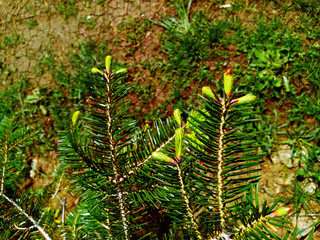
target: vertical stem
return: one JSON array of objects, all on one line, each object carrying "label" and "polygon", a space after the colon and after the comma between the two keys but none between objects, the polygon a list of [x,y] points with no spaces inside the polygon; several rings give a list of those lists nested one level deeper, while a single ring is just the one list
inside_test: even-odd
[{"label": "vertical stem", "polygon": [[110,81],[110,77],[108,74],[104,74],[105,77],[107,81],[106,87],[107,93],[107,102],[106,106],[107,110],[106,113],[108,121],[107,124],[107,128],[109,140],[109,144],[111,152],[112,165],[114,173],[116,183],[117,197],[120,209],[120,211],[122,222],[123,229],[125,237],[126,240],[130,239],[129,229],[126,216],[124,199],[120,184],[119,183],[119,175],[118,168],[116,164],[115,142],[114,141],[112,127],[112,119],[110,114],[111,100]]},{"label": "vertical stem", "polygon": [[218,206],[220,218],[220,223],[219,223],[221,231],[223,230],[225,220],[224,207],[222,196],[223,192],[222,188],[223,186],[223,182],[222,175],[224,159],[223,153],[224,151],[224,145],[223,140],[225,136],[224,126],[225,122],[225,118],[226,106],[225,101],[222,101],[222,110],[220,122],[219,131],[219,140],[218,159],[218,170],[217,174],[218,182]]},{"label": "vertical stem", "polygon": [[4,159],[2,169],[1,187],[0,197],[4,192],[4,185],[5,171],[5,167],[8,157],[8,148],[6,143],[5,143],[3,151]]},{"label": "vertical stem", "polygon": [[199,232],[197,223],[196,222],[193,215],[192,211],[190,207],[190,203],[188,198],[187,193],[185,190],[185,187],[181,173],[181,169],[179,165],[180,164],[177,164],[178,178],[179,176],[180,185],[180,189],[182,193],[187,210],[188,218],[189,216],[192,226],[193,230],[196,232],[197,236],[198,239],[202,239],[201,233]]}]

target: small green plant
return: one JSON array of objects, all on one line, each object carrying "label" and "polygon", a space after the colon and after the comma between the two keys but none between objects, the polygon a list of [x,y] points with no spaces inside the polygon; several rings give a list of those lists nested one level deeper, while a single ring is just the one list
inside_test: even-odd
[{"label": "small green plant", "polygon": [[260,92],[268,83],[272,82],[271,86],[273,87],[280,88],[283,84],[287,92],[291,90],[288,81],[284,81],[281,76],[277,76],[278,71],[282,69],[289,60],[287,56],[281,54],[281,50],[277,49],[272,50],[268,49],[265,51],[254,48],[252,51],[254,57],[250,66],[254,68],[258,68],[260,70],[258,73],[258,77],[263,80],[266,84],[261,86]]},{"label": "small green plant", "polygon": [[[319,169],[320,157],[319,159],[320,148],[307,142],[302,139],[301,144],[305,149],[301,158],[301,161],[304,167],[297,170],[296,171],[295,189],[294,190],[293,199],[287,201],[292,202],[297,209],[304,209],[308,213],[313,212],[313,208],[308,204],[311,200],[315,202],[320,203],[319,199],[320,195],[319,187],[320,179],[320,167]],[[315,134],[320,131],[318,128],[315,132]]]},{"label": "small green plant", "polygon": [[23,34],[12,33],[10,36],[4,36],[2,40],[2,45],[5,46],[12,46],[16,45],[20,43],[25,43],[25,40]]},{"label": "small green plant", "polygon": [[30,114],[34,114],[36,113],[39,108],[44,116],[45,115],[47,114],[47,110],[43,104],[40,103],[43,102],[44,98],[45,97],[41,95],[40,90],[39,88],[35,88],[32,93],[25,98],[24,103],[26,106],[26,111],[30,113]]},{"label": "small green plant", "polygon": [[[141,44],[143,40],[143,39],[146,35],[147,31],[149,31],[151,27],[150,21],[144,18],[140,18],[142,19],[128,19],[119,23],[117,31],[124,37],[126,41],[125,45],[125,49],[127,49],[127,54],[134,56],[134,52]],[[114,39],[114,43],[118,42],[116,41],[118,40]]]},{"label": "small green plant", "polygon": [[0,91],[0,96],[1,100],[0,105],[0,117],[2,120],[2,117],[12,115],[13,113],[17,113],[24,110],[22,104],[22,97],[27,88],[27,84],[23,79],[15,81],[10,85],[9,85],[7,89],[5,89],[2,91]]},{"label": "small green plant", "polygon": [[77,5],[75,4],[75,0],[58,0],[55,6],[56,11],[62,13],[63,17],[66,19],[70,17],[71,16],[75,16],[77,13]]},{"label": "small green plant", "polygon": [[33,29],[37,24],[37,21],[32,19],[28,20],[27,21],[29,29]]},{"label": "small green plant", "polygon": [[300,36],[291,34],[290,29],[283,27],[282,22],[278,17],[274,17],[271,21],[267,21],[260,16],[256,18],[257,25],[255,28],[248,30],[241,24],[235,31],[235,36],[230,41],[237,44],[239,51],[248,54],[249,64],[248,69],[252,74],[243,78],[249,82],[248,86],[255,85],[256,94],[264,94],[271,98],[275,97],[279,99],[284,98],[289,98],[290,94],[295,94],[295,89],[292,84],[292,80],[290,74],[290,67],[295,65],[296,62],[302,54],[298,53],[301,46],[301,40]]},{"label": "small green plant", "polygon": [[178,17],[162,17],[162,21],[155,21],[151,20],[152,22],[161,26],[166,30],[165,34],[162,37],[163,49],[171,63],[172,67],[178,69],[183,69],[183,71],[192,71],[192,67],[194,67],[197,62],[207,59],[212,52],[216,43],[220,42],[228,24],[222,21],[211,22],[211,20],[202,12],[190,16],[190,11],[192,0],[189,0],[186,7],[184,1],[182,0],[180,2],[172,1],[178,13]]},{"label": "small green plant", "polygon": [[293,3],[293,7],[294,7],[299,10],[307,13],[308,15],[315,16],[318,18],[319,18],[320,7],[319,6],[318,2],[315,0],[309,0],[311,1],[304,0],[300,0]]},{"label": "small green plant", "polygon": [[41,54],[38,58],[39,62],[39,67],[44,70],[48,70],[52,72],[55,64],[55,57],[51,52],[50,47],[48,50],[42,53]]},{"label": "small green plant", "polygon": [[89,16],[91,15],[84,17],[80,20],[80,23],[85,24],[90,28],[93,28],[96,24],[95,17],[93,16]]},{"label": "small green plant", "polygon": [[[212,62],[219,61],[216,49],[221,46],[225,36],[226,31],[229,25],[228,21],[220,20],[213,20],[211,16],[203,11],[196,11],[191,13],[192,0],[184,1],[171,1],[177,13],[175,16],[160,16],[162,21],[157,21],[150,19],[151,22],[163,28],[164,30],[160,37],[162,55],[158,56],[154,62],[149,62],[145,65],[153,76],[156,69],[161,75],[159,78],[163,87],[171,83],[174,87],[169,87],[168,93],[166,98],[162,104],[165,108],[169,107],[181,106],[187,110],[190,103],[195,101],[197,95],[196,91],[191,91],[187,88],[192,88],[200,83],[213,84],[219,85],[213,76],[209,72]],[[186,101],[181,101],[182,98],[190,98]],[[217,62],[216,65],[222,66]]]}]

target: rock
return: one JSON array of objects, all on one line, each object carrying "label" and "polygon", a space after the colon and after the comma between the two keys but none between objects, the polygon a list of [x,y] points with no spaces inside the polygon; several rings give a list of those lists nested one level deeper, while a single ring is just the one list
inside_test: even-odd
[{"label": "rock", "polygon": [[294,180],[295,176],[294,174],[290,174],[287,176],[281,176],[275,177],[275,182],[280,185],[285,186],[289,186],[291,185],[293,180]]},{"label": "rock", "polygon": [[304,188],[303,188],[306,193],[311,194],[311,195],[315,193],[317,189],[317,185],[316,183],[312,181],[309,181],[305,184]]},{"label": "rock", "polygon": [[290,168],[297,167],[299,164],[299,159],[297,158],[292,158],[292,149],[290,145],[284,144],[283,145],[279,145],[277,152],[272,155],[271,157],[271,161],[274,163],[279,163],[283,164],[287,167]]},{"label": "rock", "polygon": [[311,217],[307,216],[306,212],[305,211],[301,211],[301,212],[297,218],[295,216],[292,220],[293,225],[298,227],[299,230],[306,229],[297,236],[301,237],[306,236],[311,230],[313,228],[309,227],[314,223],[314,221]]}]

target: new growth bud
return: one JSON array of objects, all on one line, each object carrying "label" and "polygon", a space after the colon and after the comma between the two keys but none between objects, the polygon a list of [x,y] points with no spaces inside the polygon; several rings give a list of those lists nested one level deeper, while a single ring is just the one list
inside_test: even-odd
[{"label": "new growth bud", "polygon": [[72,120],[72,124],[74,127],[79,117],[80,111],[77,111],[73,113]]},{"label": "new growth bud", "polygon": [[290,206],[284,206],[286,207],[282,207],[274,211],[267,215],[269,217],[273,217],[273,218],[285,216],[291,212],[292,211],[292,207]]},{"label": "new growth bud", "polygon": [[180,127],[181,128],[176,129],[175,132],[175,146],[176,156],[179,161],[181,160],[181,156],[183,145],[183,139],[184,133],[184,129]]},{"label": "new growth bud", "polygon": [[241,97],[236,100],[236,103],[240,104],[252,102],[252,101],[256,100],[256,96],[250,93],[251,94],[244,95],[246,96]]},{"label": "new growth bud", "polygon": [[206,86],[202,88],[202,93],[208,97],[211,97],[209,98],[215,99],[216,98],[213,92],[209,86]]},{"label": "new growth bud", "polygon": [[150,125],[148,124],[146,124],[143,131],[145,132],[149,131],[147,130],[150,129]]},{"label": "new growth bud", "polygon": [[174,112],[174,118],[178,124],[180,127],[182,123],[181,113],[181,110],[179,109],[175,109]]},{"label": "new growth bud", "polygon": [[224,77],[224,90],[228,98],[230,98],[231,94],[231,92],[233,84],[232,70],[230,69],[229,69],[225,72]]},{"label": "new growth bud", "polygon": [[106,55],[105,62],[105,66],[107,71],[110,72],[111,68],[111,62],[112,58],[109,54],[107,57]]},{"label": "new growth bud", "polygon": [[115,75],[121,73],[126,73],[128,70],[125,68],[123,68],[118,70],[114,73]]},{"label": "new growth bud", "polygon": [[94,67],[91,69],[92,74],[93,73],[98,73],[102,74],[102,70],[101,72],[98,68]]},{"label": "new growth bud", "polygon": [[155,158],[153,159],[161,161],[170,162],[172,159],[170,157],[163,153],[158,151],[156,151],[152,153],[152,158]]}]

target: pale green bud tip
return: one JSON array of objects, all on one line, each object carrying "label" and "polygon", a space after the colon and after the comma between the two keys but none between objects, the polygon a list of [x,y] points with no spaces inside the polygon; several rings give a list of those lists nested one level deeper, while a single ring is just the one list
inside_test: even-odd
[{"label": "pale green bud tip", "polygon": [[266,216],[271,217],[279,217],[286,216],[288,214],[292,211],[292,207],[290,206],[284,206],[286,207],[282,207],[272,212],[268,215]]},{"label": "pale green bud tip", "polygon": [[175,132],[175,144],[176,156],[177,158],[181,157],[182,150],[183,146],[183,139],[184,133],[184,129],[180,127],[181,128],[176,129]]},{"label": "pale green bud tip", "polygon": [[248,94],[244,96],[237,99],[237,103],[239,104],[248,103],[253,101],[256,100],[256,96],[250,93],[251,94]]},{"label": "pale green bud tip", "polygon": [[80,112],[81,111],[76,111],[75,113],[74,111],[72,118],[72,123],[74,127],[78,119]]},{"label": "pale green bud tip", "polygon": [[57,209],[55,212],[54,217],[57,218],[59,216],[60,210],[61,209]]},{"label": "pale green bud tip", "polygon": [[215,99],[215,95],[214,94],[209,86],[206,86],[202,88],[202,93],[207,96],[213,98],[211,99]]},{"label": "pale green bud tip", "polygon": [[146,130],[150,129],[150,125],[148,124],[146,124],[144,128],[144,131],[148,131]]},{"label": "pale green bud tip", "polygon": [[174,118],[178,124],[180,127],[182,123],[181,113],[181,110],[179,109],[175,109],[174,112]]},{"label": "pale green bud tip", "polygon": [[231,92],[233,84],[232,70],[230,69],[228,69],[224,75],[224,90],[227,96],[230,96],[231,94]]},{"label": "pale green bud tip", "polygon": [[109,54],[108,56],[106,56],[105,62],[105,66],[107,70],[109,70],[111,66],[111,62],[112,58]]},{"label": "pale green bud tip", "polygon": [[101,72],[98,68],[94,67],[91,69],[92,74],[93,73],[98,73],[102,74],[102,70]]},{"label": "pale green bud tip", "polygon": [[165,154],[161,152],[157,151],[155,152],[153,152],[152,155],[153,158],[160,161],[170,162],[171,160],[171,158]]},{"label": "pale green bud tip", "polygon": [[118,70],[114,73],[117,74],[122,73],[126,73],[128,70],[125,68],[123,68]]}]

